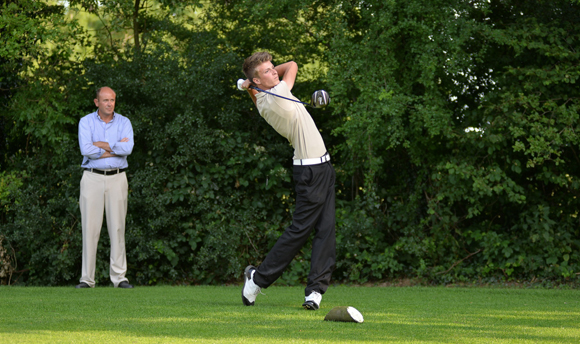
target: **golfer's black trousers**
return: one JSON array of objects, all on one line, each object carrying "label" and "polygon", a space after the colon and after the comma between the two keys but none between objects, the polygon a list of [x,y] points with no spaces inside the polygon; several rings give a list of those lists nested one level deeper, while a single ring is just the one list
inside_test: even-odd
[{"label": "golfer's black trousers", "polygon": [[296,195],[296,205],[293,217],[292,223],[279,238],[255,273],[254,278],[255,283],[265,289],[278,279],[299,251],[306,243],[313,230],[315,234],[312,243],[311,266],[307,280],[306,297],[313,291],[324,294],[329,285],[332,273],[335,268],[336,256],[335,223],[335,171],[330,162],[317,165],[303,166],[294,166],[293,173]]}]

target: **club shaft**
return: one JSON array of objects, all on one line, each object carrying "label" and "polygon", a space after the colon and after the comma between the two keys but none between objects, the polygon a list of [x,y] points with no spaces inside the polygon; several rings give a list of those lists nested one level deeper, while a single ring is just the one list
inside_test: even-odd
[{"label": "club shaft", "polygon": [[263,90],[253,85],[249,87],[255,90],[269,94],[280,98],[295,102],[300,103],[307,106],[312,106],[312,105],[301,101],[289,98],[273,93]]}]

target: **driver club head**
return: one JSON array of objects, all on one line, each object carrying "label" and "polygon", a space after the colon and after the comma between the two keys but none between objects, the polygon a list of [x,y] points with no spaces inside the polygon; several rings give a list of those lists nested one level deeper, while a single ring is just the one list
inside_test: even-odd
[{"label": "driver club head", "polygon": [[328,94],[325,90],[316,90],[312,95],[312,100],[311,105],[316,108],[321,108],[327,106],[330,102],[330,98]]}]

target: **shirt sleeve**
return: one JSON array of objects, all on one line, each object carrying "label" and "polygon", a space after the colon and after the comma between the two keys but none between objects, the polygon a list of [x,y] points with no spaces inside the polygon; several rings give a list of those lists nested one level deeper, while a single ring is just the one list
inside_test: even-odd
[{"label": "shirt sleeve", "polygon": [[87,117],[80,119],[78,133],[80,150],[82,155],[90,159],[98,159],[104,152],[104,150],[100,148],[95,146],[93,143],[92,135],[89,121],[91,120]]},{"label": "shirt sleeve", "polygon": [[[134,136],[132,126],[130,120],[125,118],[120,128],[118,137],[117,138],[117,142],[109,143],[113,154],[120,156],[127,156],[131,154],[134,146]],[[128,138],[128,142],[119,142],[124,138]]]}]

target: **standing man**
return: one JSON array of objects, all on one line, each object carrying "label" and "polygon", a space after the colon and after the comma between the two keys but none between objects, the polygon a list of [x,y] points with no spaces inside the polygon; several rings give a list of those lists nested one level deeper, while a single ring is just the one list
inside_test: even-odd
[{"label": "standing man", "polygon": [[96,263],[96,255],[103,219],[103,212],[106,213],[107,225],[111,243],[110,262],[110,278],[116,288],[133,288],[125,276],[127,269],[125,241],[125,221],[127,210],[128,184],[125,171],[128,167],[127,156],[131,154],[134,145],[133,132],[130,120],[114,111],[116,96],[115,92],[109,87],[103,87],[98,89],[94,100],[97,110],[81,119],[79,125],[79,141],[81,153],[83,157],[82,166],[84,170],[80,186],[80,196],[79,205],[81,210],[83,247],[82,258],[82,275],[79,283],[75,288],[92,288],[96,285],[94,279]]},{"label": "standing man", "polygon": [[266,52],[258,52],[247,58],[243,65],[243,71],[247,78],[241,85],[241,89],[246,89],[254,102],[261,116],[280,134],[294,146],[293,168],[296,196],[296,204],[291,225],[282,234],[259,267],[249,265],[244,272],[245,281],[242,293],[242,300],[245,306],[252,306],[262,287],[266,288],[276,281],[307,241],[310,235],[314,230],[310,271],[307,278],[303,307],[312,311],[319,308],[322,297],[329,285],[332,273],[335,267],[335,173],[322,138],[311,116],[302,104],[248,88],[252,85],[270,93],[297,100],[291,93],[299,67],[293,60],[274,67],[271,61],[273,56]]}]

